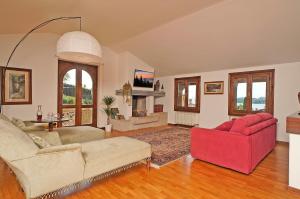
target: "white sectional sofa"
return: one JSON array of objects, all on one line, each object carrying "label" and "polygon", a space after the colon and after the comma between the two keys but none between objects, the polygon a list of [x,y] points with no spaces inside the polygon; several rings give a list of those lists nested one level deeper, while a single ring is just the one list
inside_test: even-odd
[{"label": "white sectional sofa", "polygon": [[28,135],[28,134],[18,128],[8,121],[0,119],[0,156],[9,166],[14,172],[27,197],[25,198],[47,198],[51,194],[56,193],[57,190],[67,190],[77,184],[93,181],[136,164],[145,159],[149,165],[151,153],[151,146],[147,143],[126,137],[118,137],[87,142],[62,145],[59,136],[58,132],[40,132],[36,134],[42,134],[44,139],[51,145],[45,148],[39,148]]}]

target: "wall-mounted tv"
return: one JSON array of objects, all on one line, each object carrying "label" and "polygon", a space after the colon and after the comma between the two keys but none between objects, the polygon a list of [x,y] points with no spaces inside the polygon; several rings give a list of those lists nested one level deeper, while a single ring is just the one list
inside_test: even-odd
[{"label": "wall-mounted tv", "polygon": [[133,86],[136,87],[140,87],[151,88],[153,87],[154,77],[154,72],[145,71],[143,70],[135,69],[134,77],[134,81]]}]

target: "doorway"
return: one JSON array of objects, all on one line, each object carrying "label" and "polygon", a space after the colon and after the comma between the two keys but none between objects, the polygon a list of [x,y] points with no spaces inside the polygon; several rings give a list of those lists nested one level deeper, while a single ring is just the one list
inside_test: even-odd
[{"label": "doorway", "polygon": [[97,66],[95,66],[77,63],[58,60],[58,113],[61,115],[66,115],[70,120],[58,125],[63,126],[80,126],[85,125],[97,127],[97,76],[98,70]]}]

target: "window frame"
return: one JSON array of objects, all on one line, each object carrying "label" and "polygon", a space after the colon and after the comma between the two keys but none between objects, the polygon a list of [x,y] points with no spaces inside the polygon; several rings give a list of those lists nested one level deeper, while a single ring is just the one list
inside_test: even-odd
[{"label": "window frame", "polygon": [[[174,111],[189,112],[200,113],[200,92],[201,76],[195,76],[191,77],[187,77],[179,78],[175,78],[174,83]],[[189,83],[196,83],[196,106],[194,107],[188,107],[188,87]],[[184,83],[185,87],[185,106],[183,107],[177,105],[178,91],[178,87],[179,83]]]},{"label": "window frame", "polygon": [[[242,116],[247,114],[251,114],[261,112],[266,112],[272,114],[274,114],[274,85],[275,69],[271,69],[267,70],[260,70],[243,72],[229,73],[228,77],[229,79],[228,100],[228,115],[237,116]],[[266,96],[266,107],[265,111],[253,111],[252,108],[252,87],[253,79],[256,77],[267,77]],[[246,109],[247,110],[236,110],[235,107],[236,101],[235,97],[234,80],[239,79],[243,79],[241,78],[245,78],[247,83]]]}]

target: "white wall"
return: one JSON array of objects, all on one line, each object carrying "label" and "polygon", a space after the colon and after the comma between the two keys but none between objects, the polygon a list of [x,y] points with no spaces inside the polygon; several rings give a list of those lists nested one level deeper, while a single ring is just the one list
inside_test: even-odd
[{"label": "white wall", "polygon": [[[10,67],[28,68],[32,69],[32,105],[3,105],[3,113],[10,117],[14,116],[24,120],[29,120],[35,118],[37,107],[37,105],[42,105],[43,114],[50,112],[57,112],[57,87],[58,61],[55,55],[56,51],[56,42],[60,35],[44,33],[42,34],[39,33],[35,34],[31,34],[17,50],[9,66]],[[106,117],[101,108],[101,100],[104,95],[114,95],[114,91],[118,88],[117,82],[118,82],[117,76],[118,66],[118,55],[109,49],[110,48],[103,47],[103,62],[105,63],[98,67],[98,73],[99,77],[98,86],[98,126],[103,126],[106,121]],[[13,47],[22,35],[0,35],[0,64],[4,65]]]},{"label": "white wall", "polygon": [[[10,63],[9,67],[27,68],[32,69],[32,105],[3,105],[3,113],[10,117],[14,116],[24,120],[30,120],[35,118],[37,107],[38,105],[42,105],[42,110],[45,115],[49,112],[57,112],[57,86],[58,60],[56,56],[56,43],[60,35],[44,33],[36,33],[29,36],[17,50]],[[155,71],[152,67],[127,51],[119,55],[110,49],[102,45],[103,55],[103,63],[98,68],[98,119],[97,124],[100,128],[106,124],[106,116],[102,109],[103,106],[102,101],[103,96],[115,96],[115,91],[122,88],[123,84],[128,81],[133,85],[134,73],[134,69],[140,69],[150,71]],[[17,34],[13,35],[0,35],[0,65],[5,65],[7,59],[12,49],[21,37],[23,35]],[[122,97],[117,97],[117,101],[114,106],[121,108],[121,114],[131,116],[131,106],[126,105],[123,101]],[[153,112],[153,99],[147,97],[147,107],[149,112]],[[153,90],[148,88],[133,88],[136,89]]]},{"label": "white wall", "polygon": [[[288,64],[283,64],[245,68],[241,68],[237,69],[216,71],[210,72],[189,74],[177,76],[168,76],[159,78],[160,82],[164,84],[166,93],[166,97],[157,99],[155,103],[160,103],[164,104],[164,110],[168,112],[168,123],[175,123],[174,98],[174,78],[179,77],[201,75],[201,100],[200,105],[201,107],[200,114],[198,114],[198,126],[210,128],[214,127],[226,120],[231,119],[228,115],[228,73],[234,72],[269,69],[275,69],[275,110],[274,115],[279,119],[277,139],[281,141],[288,141],[288,134],[286,134],[286,116],[300,109],[297,98],[297,94],[300,89],[300,63],[286,63]],[[203,90],[204,86],[204,82],[208,82],[211,81],[224,81],[224,95],[204,95]]]},{"label": "white wall", "polygon": [[115,92],[118,88],[118,67],[119,69],[118,62],[118,55],[114,52],[108,48],[104,47],[103,50],[103,58],[104,64],[99,67],[98,70],[98,78],[99,76],[98,85],[98,117],[97,115],[98,121],[98,127],[102,127],[106,125],[106,119],[107,117],[105,113],[102,108],[103,108],[102,98],[105,96],[115,96]]},{"label": "white wall", "polygon": [[[9,117],[14,116],[24,119],[31,119],[35,118],[37,106],[41,104],[44,113],[52,112],[56,112],[57,106],[57,59],[55,56],[56,42],[59,36],[54,34],[34,34],[27,38],[16,51],[8,67],[27,68],[32,69],[32,105],[3,105],[3,112],[9,116]],[[4,66],[12,49],[22,35],[0,35],[0,64]]]}]

